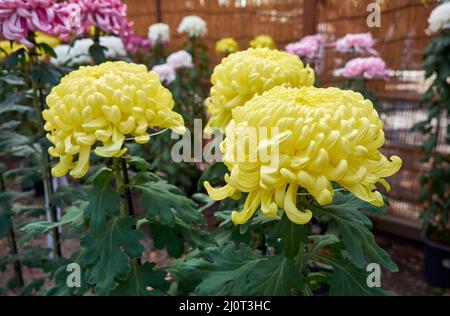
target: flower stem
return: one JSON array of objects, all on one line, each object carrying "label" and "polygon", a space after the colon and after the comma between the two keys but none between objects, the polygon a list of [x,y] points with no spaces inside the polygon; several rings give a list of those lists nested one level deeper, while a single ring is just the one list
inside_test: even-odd
[{"label": "flower stem", "polygon": [[[14,228],[13,220],[14,219],[10,218],[11,226],[9,230],[9,235],[8,237],[12,255],[16,258],[13,260],[13,264],[15,273],[19,284],[19,288],[24,286],[24,280],[22,272],[22,265],[20,260],[18,248]],[[5,192],[6,190],[6,185],[3,176],[4,175],[0,175],[0,192]]]},{"label": "flower stem", "polygon": [[[51,206],[51,199],[54,192],[53,188],[52,177],[50,170],[50,158],[49,158],[46,146],[40,141],[41,153],[41,159],[40,163],[41,167],[42,178],[44,186],[44,192],[45,208],[50,216],[49,215],[51,223],[57,223],[57,211],[55,207]],[[33,105],[39,122],[39,132],[38,139],[41,140],[45,139],[44,122],[41,114],[45,107],[45,103],[43,93],[37,82],[31,78],[29,78],[32,88]],[[62,253],[60,241],[60,234],[58,228],[52,229],[53,250],[53,254],[58,257],[62,257]],[[29,73],[33,70],[33,66],[37,64],[37,53],[34,47],[29,51],[30,65]]]},{"label": "flower stem", "polygon": [[116,179],[117,188],[122,199],[121,206],[121,211],[122,215],[127,216],[135,216],[134,207],[130,185],[129,175],[128,172],[127,163],[125,158],[121,157],[122,158],[115,158],[113,163]]},{"label": "flower stem", "polygon": [[129,215],[134,216],[135,216],[133,201],[130,185],[130,183],[126,159],[122,157],[121,159],[120,157],[121,163],[121,165],[123,176],[125,188],[125,196],[127,200],[128,206],[128,211]]},{"label": "flower stem", "polygon": [[[121,197],[121,212],[122,216],[132,216],[134,219],[135,215],[133,201],[128,172],[127,163],[125,158],[122,157],[118,158],[113,158],[113,169],[115,173],[116,183],[117,189]],[[139,257],[136,261],[138,265],[141,265],[141,260]],[[138,229],[138,226],[133,228]]]}]

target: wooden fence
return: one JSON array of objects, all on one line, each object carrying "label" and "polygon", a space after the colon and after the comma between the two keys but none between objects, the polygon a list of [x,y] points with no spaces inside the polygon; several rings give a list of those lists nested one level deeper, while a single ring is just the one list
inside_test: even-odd
[{"label": "wooden fence", "polygon": [[[174,50],[180,48],[186,39],[186,35],[181,35],[176,32],[177,26],[185,15],[198,15],[208,23],[208,33],[205,38],[213,65],[218,62],[213,49],[216,41],[223,37],[234,37],[240,44],[241,48],[246,48],[253,37],[260,34],[270,34],[276,41],[279,49],[283,49],[287,43],[299,40],[305,34],[319,33],[325,35],[330,43],[349,33],[371,32],[377,42],[377,49],[390,68],[395,70],[395,76],[386,81],[371,82],[371,87],[383,102],[388,112],[382,115],[386,125],[386,133],[387,143],[385,153],[391,155],[396,154],[403,158],[405,165],[401,172],[392,179],[394,189],[390,194],[390,212],[398,218],[409,220],[409,225],[418,228],[418,217],[422,209],[416,200],[419,189],[418,177],[423,168],[419,161],[422,154],[419,145],[422,140],[421,135],[410,132],[410,128],[416,123],[424,118],[425,112],[419,108],[420,97],[426,87],[421,71],[423,51],[429,41],[424,31],[427,27],[427,18],[434,6],[424,6],[420,0],[382,0],[381,28],[371,28],[367,27],[367,6],[375,0],[194,0],[126,0],[130,17],[135,23],[137,33],[143,36],[147,35],[149,25],[158,22],[170,24],[172,40],[169,49]],[[337,53],[332,49],[327,49],[322,67],[325,70],[318,75],[322,86],[339,84],[340,79],[333,76],[332,71],[343,66],[348,59],[346,55]]]}]

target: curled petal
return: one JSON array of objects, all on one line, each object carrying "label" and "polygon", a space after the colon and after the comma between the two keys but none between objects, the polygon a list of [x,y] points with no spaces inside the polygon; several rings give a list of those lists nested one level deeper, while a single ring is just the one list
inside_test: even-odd
[{"label": "curled petal", "polygon": [[261,202],[261,193],[258,191],[252,191],[254,192],[250,192],[245,203],[244,208],[242,211],[238,212],[234,211],[231,215],[231,218],[234,224],[239,225],[245,224],[253,215],[255,213]]},{"label": "curled petal", "polygon": [[284,209],[289,219],[293,222],[297,224],[301,224],[302,225],[308,223],[312,218],[312,213],[310,210],[306,210],[303,212],[299,210],[296,206],[297,197],[298,185],[291,184],[288,189],[285,198],[284,205]]}]

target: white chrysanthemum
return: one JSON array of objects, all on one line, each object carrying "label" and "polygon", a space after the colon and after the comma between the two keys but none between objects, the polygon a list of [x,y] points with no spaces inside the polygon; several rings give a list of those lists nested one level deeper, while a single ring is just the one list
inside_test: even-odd
[{"label": "white chrysanthemum", "polygon": [[106,57],[109,58],[125,57],[127,54],[124,44],[121,38],[114,36],[102,36],[104,37],[100,37],[100,45],[106,47],[107,49],[105,52]]},{"label": "white chrysanthemum", "polygon": [[171,54],[167,59],[167,64],[171,65],[173,68],[177,69],[188,68],[192,68],[194,67],[193,60],[192,56],[188,52],[184,50],[179,51]]},{"label": "white chrysanthemum", "polygon": [[152,71],[156,72],[158,74],[161,83],[171,84],[176,78],[176,72],[174,67],[168,64],[160,64],[162,65],[157,65],[152,68]]},{"label": "white chrysanthemum", "polygon": [[205,21],[201,18],[197,16],[185,16],[177,29],[178,33],[185,33],[189,34],[189,37],[203,37],[206,35],[207,31],[207,26]]},{"label": "white chrysanthemum", "polygon": [[55,52],[57,57],[51,59],[51,63],[59,66],[64,65],[74,66],[75,65],[86,65],[92,63],[92,59],[89,54],[89,48],[95,43],[90,39],[82,39],[74,42],[73,46],[67,45],[60,45],[55,48]]},{"label": "white chrysanthemum", "polygon": [[447,2],[440,5],[433,10],[430,15],[428,20],[429,26],[427,30],[427,34],[432,34],[437,32],[442,29],[450,29],[450,2]]},{"label": "white chrysanthemum", "polygon": [[[81,39],[74,42],[73,46],[67,45],[60,45],[55,48],[55,52],[58,58],[52,58],[51,62],[56,65],[60,66],[66,64],[70,66],[79,65],[88,65],[93,63],[92,57],[90,56],[89,51],[90,47],[95,44],[92,39],[85,38],[87,39]],[[105,56],[108,58],[114,58],[123,57],[127,55],[125,47],[122,40],[118,37],[112,36],[104,36],[100,38],[100,45],[106,47]]]},{"label": "white chrysanthemum", "polygon": [[149,28],[148,37],[150,40],[152,45],[156,45],[166,43],[170,41],[170,29],[169,25],[162,23],[158,23],[151,25]]}]

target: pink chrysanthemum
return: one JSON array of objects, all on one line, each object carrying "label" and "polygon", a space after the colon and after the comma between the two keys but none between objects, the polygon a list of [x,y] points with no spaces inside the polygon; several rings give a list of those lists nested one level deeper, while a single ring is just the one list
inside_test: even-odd
[{"label": "pink chrysanthemum", "polygon": [[71,26],[67,17],[65,9],[63,4],[55,4],[55,0],[2,0],[0,3],[0,35],[6,39],[18,42],[28,47],[33,47],[33,43],[29,38],[30,33],[36,32],[40,32],[51,35],[59,35],[65,32],[70,32]]},{"label": "pink chrysanthemum", "polygon": [[289,44],[286,46],[285,51],[291,54],[306,58],[312,60],[318,58],[320,53],[320,49],[327,43],[325,39],[322,35],[316,34],[318,35],[311,35],[304,37],[301,41]]},{"label": "pink chrysanthemum", "polygon": [[389,71],[384,60],[378,57],[369,57],[367,58],[356,58],[349,61],[345,66],[344,70],[343,75],[348,78],[364,77],[366,79],[386,79]]}]

